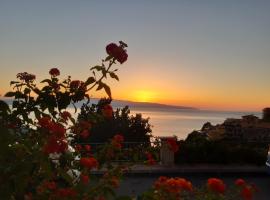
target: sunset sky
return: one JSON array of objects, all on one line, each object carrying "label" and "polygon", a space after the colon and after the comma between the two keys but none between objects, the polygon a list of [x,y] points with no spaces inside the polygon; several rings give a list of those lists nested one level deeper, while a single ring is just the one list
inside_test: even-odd
[{"label": "sunset sky", "polygon": [[[128,44],[128,61],[122,65],[118,65],[120,81],[109,81],[114,99],[154,102],[177,105],[191,106],[203,109],[230,110],[245,110],[258,111],[270,104],[270,0],[170,0],[166,1],[152,0],[119,0],[95,1],[77,0],[49,0],[43,1],[31,0],[0,0],[0,94],[4,95],[9,89],[9,82],[15,79],[17,73],[26,71],[30,73],[36,74],[38,80],[45,78],[50,68],[55,67],[61,69],[61,78],[70,75],[75,79],[85,80],[90,73],[89,68],[97,64],[106,56],[105,47],[108,43],[122,40]],[[104,94],[95,94],[101,96]]]}]

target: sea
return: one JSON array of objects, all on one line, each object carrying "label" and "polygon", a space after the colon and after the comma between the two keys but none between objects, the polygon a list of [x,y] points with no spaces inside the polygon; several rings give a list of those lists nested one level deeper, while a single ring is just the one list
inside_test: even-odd
[{"label": "sea", "polygon": [[[200,130],[204,124],[204,123],[209,122],[213,125],[220,124],[224,122],[228,118],[241,118],[242,116],[252,114],[260,118],[262,117],[262,112],[252,112],[230,111],[215,111],[211,110],[189,109],[185,109],[174,107],[164,106],[161,104],[155,105],[151,104],[139,103],[124,101],[113,101],[112,105],[114,109],[123,107],[130,104],[130,115],[142,114],[142,118],[149,118],[149,123],[151,126],[153,136],[177,136],[178,139],[185,139],[189,133],[195,130]],[[71,105],[67,110],[76,118],[78,114],[74,113],[74,109]],[[12,102],[8,100],[5,101],[11,106]],[[77,106],[78,110],[77,113],[79,113],[81,104]],[[92,102],[96,103],[97,101]]]},{"label": "sea", "polygon": [[148,108],[138,109],[134,108],[136,109],[131,110],[131,114],[141,113],[144,118],[149,118],[149,122],[152,126],[152,134],[155,136],[172,136],[174,135],[178,137],[178,139],[185,139],[189,133],[195,130],[200,130],[205,122],[209,122],[213,125],[220,124],[224,122],[228,118],[241,118],[242,116],[252,114],[256,116],[261,118],[262,114],[259,112],[254,112],[222,111],[197,110],[187,109],[158,109]]}]

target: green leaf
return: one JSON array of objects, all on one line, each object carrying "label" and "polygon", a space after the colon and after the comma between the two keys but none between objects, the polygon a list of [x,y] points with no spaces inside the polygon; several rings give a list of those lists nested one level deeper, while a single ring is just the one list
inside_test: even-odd
[{"label": "green leaf", "polygon": [[105,68],[103,68],[102,70],[102,74],[106,79],[107,77],[107,72]]},{"label": "green leaf", "polygon": [[70,98],[69,93],[65,92],[66,93],[59,93],[57,98],[58,100],[58,106],[59,110],[65,109],[69,106],[67,105],[70,105],[71,97]]},{"label": "green leaf", "polygon": [[103,82],[103,87],[105,90],[105,91],[111,100],[111,91],[109,86],[104,83]]},{"label": "green leaf", "polygon": [[105,61],[108,61],[114,57],[110,56],[107,56],[105,59]]},{"label": "green leaf", "polygon": [[86,87],[87,86],[95,82],[95,78],[93,77],[89,77],[85,83]]},{"label": "green leaf", "polygon": [[98,86],[96,90],[96,91],[100,90],[104,87],[104,83],[103,82],[99,82]]},{"label": "green leaf", "polygon": [[24,94],[28,94],[32,91],[28,88],[25,88],[24,90]]},{"label": "green leaf", "polygon": [[39,119],[41,116],[41,112],[37,109],[35,109],[34,112],[36,118]]},{"label": "green leaf", "polygon": [[16,84],[21,82],[15,81],[11,81],[10,84],[11,85]]},{"label": "green leaf", "polygon": [[5,95],[5,97],[11,97],[15,96],[16,92],[7,92]]},{"label": "green leaf", "polygon": [[110,72],[111,79],[112,78],[113,78],[117,80],[118,82],[119,80],[119,79],[117,75],[113,72]]},{"label": "green leaf", "polygon": [[13,101],[12,106],[13,108],[17,108],[19,105],[19,101]]},{"label": "green leaf", "polygon": [[60,170],[59,172],[62,178],[70,184],[72,184],[73,179],[69,176],[71,175],[69,175],[64,171]]},{"label": "green leaf", "polygon": [[49,79],[45,79],[40,82],[41,83],[45,83],[48,82],[46,83],[51,84],[53,82]]},{"label": "green leaf", "polygon": [[15,94],[15,98],[25,98],[25,96],[22,92],[18,91],[16,91]]},{"label": "green leaf", "polygon": [[104,66],[101,66],[97,65],[89,69],[92,70],[97,69],[95,70],[100,71],[105,68],[104,67]]}]

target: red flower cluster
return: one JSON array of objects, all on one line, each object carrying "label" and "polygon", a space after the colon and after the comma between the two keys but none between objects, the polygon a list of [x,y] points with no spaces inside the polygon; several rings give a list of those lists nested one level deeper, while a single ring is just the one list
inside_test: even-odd
[{"label": "red flower cluster", "polygon": [[55,190],[57,187],[56,183],[53,181],[48,181],[44,182],[44,187],[50,190]]},{"label": "red flower cluster", "polygon": [[89,151],[87,152],[91,151],[91,146],[89,145],[85,145],[84,147],[86,151]]},{"label": "red flower cluster", "polygon": [[32,82],[34,79],[35,81],[36,76],[32,74],[26,73],[28,72],[22,72],[24,73],[19,73],[17,74],[17,78],[21,80],[27,82],[25,83]]},{"label": "red flower cluster", "polygon": [[156,160],[154,159],[152,154],[148,152],[145,153],[145,154],[147,158],[146,164],[147,163],[148,165],[152,165],[156,164]]},{"label": "red flower cluster", "polygon": [[90,130],[91,126],[92,126],[90,122],[86,121],[79,121],[79,123],[78,123],[74,126],[72,127],[72,131],[80,137],[84,139],[88,138],[90,134]]},{"label": "red flower cluster", "polygon": [[98,166],[98,161],[93,157],[88,157],[90,158],[84,157],[83,156],[80,160],[80,164],[84,167],[89,168],[87,169],[97,168]]},{"label": "red flower cluster", "polygon": [[162,176],[154,183],[154,189],[159,190],[170,193],[178,194],[183,190],[191,192],[193,189],[191,182],[186,180],[187,179],[181,178],[169,178]]},{"label": "red flower cluster", "polygon": [[67,121],[70,117],[71,119],[71,114],[67,111],[65,111],[60,114],[60,115],[64,121]]},{"label": "red flower cluster", "polygon": [[252,186],[246,183],[246,181],[242,179],[238,179],[235,181],[235,185],[239,187],[240,189],[240,194],[244,200],[251,200],[253,199],[253,195],[256,190],[255,186]]},{"label": "red flower cluster", "polygon": [[122,64],[123,63],[127,60],[128,56],[128,54],[127,54],[125,49],[124,49],[123,45],[118,46],[118,45],[114,43],[110,43],[110,44],[106,46],[106,50],[107,54],[111,56],[117,60],[118,62]]},{"label": "red flower cluster", "polygon": [[89,130],[85,129],[86,130],[83,130],[80,134],[81,137],[85,139],[89,137],[90,133],[89,134]]},{"label": "red flower cluster", "polygon": [[116,134],[118,135],[115,135],[112,139],[111,143],[115,148],[120,149],[122,148],[122,144],[124,140],[124,137],[122,135]]},{"label": "red flower cluster", "polygon": [[66,141],[65,137],[66,129],[60,124],[53,121],[48,117],[43,117],[38,120],[38,124],[43,128],[47,130],[50,134],[47,139],[47,141],[43,147],[43,151],[48,154],[53,153],[61,153],[66,151],[68,147],[67,141]]},{"label": "red flower cluster", "polygon": [[226,186],[222,180],[221,179],[213,178],[209,178],[207,182],[207,186],[209,190],[222,194],[224,194],[226,187]]},{"label": "red flower cluster", "polygon": [[244,186],[241,191],[241,195],[244,200],[252,200],[253,198],[253,192],[251,187],[245,186]]},{"label": "red flower cluster", "polygon": [[113,109],[111,105],[109,104],[107,104],[103,106],[101,110],[102,114],[105,118],[110,119],[113,117]]},{"label": "red flower cluster", "polygon": [[52,68],[51,70],[50,68],[49,74],[54,77],[59,76],[60,75],[60,71],[56,68]]},{"label": "red flower cluster", "polygon": [[68,146],[67,141],[61,138],[61,139],[58,138],[54,136],[50,136],[47,141],[43,147],[43,149],[44,153],[48,154],[53,153],[61,153],[65,152],[68,148]]},{"label": "red flower cluster", "polygon": [[56,196],[60,198],[67,197],[74,198],[77,194],[77,192],[72,188],[60,188],[62,189],[58,189],[56,192]]},{"label": "red flower cluster", "polygon": [[119,186],[119,180],[116,176],[112,176],[110,180],[110,184],[115,188],[118,188]]},{"label": "red flower cluster", "polygon": [[74,147],[77,152],[80,152],[82,150],[82,146],[78,144],[76,144],[75,147]]},{"label": "red flower cluster", "polygon": [[80,178],[82,182],[82,183],[87,184],[89,183],[89,176],[87,175],[81,174]]},{"label": "red flower cluster", "polygon": [[235,182],[235,185],[239,186],[243,186],[247,184],[246,183],[245,180],[239,178],[239,180],[238,178]]},{"label": "red flower cluster", "polygon": [[179,147],[177,143],[176,138],[168,138],[167,141],[167,143],[169,147],[169,149],[175,153],[176,152],[179,150]]},{"label": "red flower cluster", "polygon": [[74,90],[84,87],[84,82],[79,80],[74,80],[70,82],[70,89]]},{"label": "red flower cluster", "polygon": [[83,100],[86,95],[85,93],[86,93],[87,88],[84,83],[85,82],[83,82],[79,80],[74,80],[70,82],[70,92],[73,93],[71,97],[74,102],[80,101]]}]

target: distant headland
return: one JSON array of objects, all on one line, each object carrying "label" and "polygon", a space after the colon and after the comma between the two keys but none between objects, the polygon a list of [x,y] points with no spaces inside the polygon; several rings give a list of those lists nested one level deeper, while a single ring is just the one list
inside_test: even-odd
[{"label": "distant headland", "polygon": [[127,105],[132,108],[145,108],[162,109],[182,109],[195,110],[199,110],[199,109],[194,107],[184,106],[170,105],[157,103],[147,102],[138,102],[122,100],[113,100],[112,105],[118,107],[122,107]]},{"label": "distant headland", "polygon": [[[141,108],[160,109],[176,109],[195,110],[199,110],[198,108],[186,106],[181,106],[162,104],[158,103],[146,102],[138,102],[123,100],[113,100],[111,104],[112,104],[112,106],[116,108],[121,107],[128,106],[132,109],[133,108]],[[2,100],[3,100],[9,104],[12,104],[13,99],[7,98],[0,98]],[[96,104],[99,100],[100,99],[95,98],[91,98],[90,103]],[[83,101],[76,104],[80,108],[82,104],[86,102]]]}]

